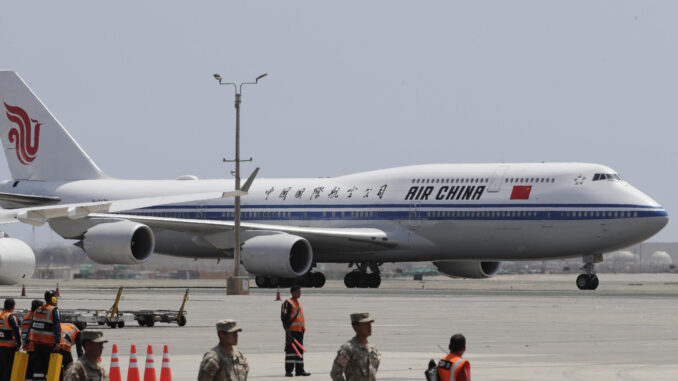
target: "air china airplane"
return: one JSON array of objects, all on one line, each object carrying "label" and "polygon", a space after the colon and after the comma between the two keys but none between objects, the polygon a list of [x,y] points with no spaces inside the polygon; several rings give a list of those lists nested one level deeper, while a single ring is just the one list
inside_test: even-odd
[{"label": "air china airplane", "polygon": [[[261,288],[294,283],[322,288],[326,280],[323,274],[312,269],[319,263],[348,263],[356,268],[345,275],[346,287],[378,287],[381,281],[379,266],[386,262],[432,261],[440,271],[452,277],[487,278],[497,274],[501,261],[540,260],[581,256],[584,264],[575,284],[581,289],[595,289],[599,284],[593,265],[602,260],[602,254],[636,244],[658,233],[668,222],[668,214],[658,203],[620,178],[615,171],[603,165],[580,163],[541,163],[533,164],[439,164],[402,167],[327,178],[269,179],[248,180],[248,195],[242,199],[242,263]],[[131,200],[168,197],[168,202],[140,207],[66,214],[45,218],[44,213],[18,213],[16,219],[36,226],[46,222],[62,237],[76,240],[90,258],[99,263],[137,264],[145,261],[154,253],[193,258],[227,258],[233,256],[234,205],[231,199],[196,197],[234,187],[234,180],[201,180],[187,175],[174,180],[120,180],[105,175],[57,121],[14,71],[1,71],[0,76],[0,134],[13,179],[0,183],[0,204],[5,208],[41,208]],[[11,255],[11,250],[2,250],[3,237],[0,241],[0,267],[3,255]],[[195,197],[188,201],[176,201],[171,197]]]}]

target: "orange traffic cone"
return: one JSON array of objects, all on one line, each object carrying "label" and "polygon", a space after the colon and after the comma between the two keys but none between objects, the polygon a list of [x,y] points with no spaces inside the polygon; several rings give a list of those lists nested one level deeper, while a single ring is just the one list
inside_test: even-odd
[{"label": "orange traffic cone", "polygon": [[26,296],[26,293],[25,286],[26,285],[22,284],[21,296],[24,297]]},{"label": "orange traffic cone", "polygon": [[147,347],[147,353],[145,369],[144,376],[144,381],[156,381],[156,375],[154,365],[153,353],[152,346],[149,344]]},{"label": "orange traffic cone", "polygon": [[169,358],[168,345],[164,345],[162,364],[160,379],[160,381],[172,381],[171,369],[170,368]]},{"label": "orange traffic cone", "polygon": [[110,362],[109,379],[111,381],[121,381],[121,373],[119,365],[118,351],[117,344],[113,344],[112,347],[111,364]]},{"label": "orange traffic cone", "polygon": [[280,287],[278,286],[277,288],[276,297],[275,301],[279,301],[281,300]]},{"label": "orange traffic cone", "polygon": [[138,369],[138,365],[136,355],[136,347],[133,343],[131,346],[129,361],[129,366],[127,376],[127,381],[140,381],[140,378]]},{"label": "orange traffic cone", "polygon": [[56,285],[56,289],[55,294],[56,292],[56,297],[59,298],[60,296],[60,292],[58,282]]}]

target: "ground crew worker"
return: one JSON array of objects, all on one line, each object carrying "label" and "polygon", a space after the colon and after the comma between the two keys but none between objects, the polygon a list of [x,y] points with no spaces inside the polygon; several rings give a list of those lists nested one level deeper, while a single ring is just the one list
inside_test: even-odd
[{"label": "ground crew worker", "polygon": [[62,354],[63,357],[62,362],[62,369],[66,369],[73,361],[71,350],[72,346],[75,344],[78,357],[79,359],[83,354],[82,344],[80,331],[73,323],[61,323],[61,339],[59,345],[59,349],[58,353]]},{"label": "ground crew worker", "polygon": [[236,320],[220,320],[216,325],[219,343],[209,351],[205,353],[201,362],[197,379],[200,381],[246,381],[249,370],[249,366],[245,357],[241,352],[234,348],[238,343],[238,332],[243,330],[237,326]]},{"label": "ground crew worker", "polygon": [[297,344],[297,351],[293,348],[294,339],[303,346],[303,339],[306,328],[304,314],[299,301],[301,294],[301,290],[299,286],[294,286],[290,289],[292,297],[283,302],[281,308],[281,318],[285,335],[285,377],[293,377],[292,371],[296,370],[295,374],[298,376],[310,376],[310,374],[304,370],[303,351]]},{"label": "ground crew worker", "polygon": [[37,308],[34,313],[28,335],[28,341],[34,343],[34,351],[30,357],[28,366],[32,373],[28,378],[39,379],[44,379],[47,373],[51,352],[58,352],[58,345],[61,339],[61,324],[60,313],[57,307],[57,300],[55,291],[50,290],[44,293],[46,304]]},{"label": "ground crew worker", "polygon": [[87,330],[83,330],[80,334],[85,351],[84,356],[80,356],[78,360],[72,363],[66,370],[63,380],[66,381],[110,381],[105,370],[98,361],[102,354],[104,345],[108,341],[103,338],[103,334],[101,331]]},{"label": "ground crew worker", "polygon": [[449,347],[450,353],[439,361],[437,369],[438,371],[438,376],[440,381],[464,381],[471,380],[470,371],[470,363],[466,360],[461,358],[465,351],[466,338],[461,334],[456,334],[451,337]]},{"label": "ground crew worker", "polygon": [[14,314],[15,302],[13,298],[9,298],[4,301],[4,307],[0,314],[0,381],[9,381],[11,376],[12,364],[13,364],[15,352],[21,348],[21,335],[19,322]]},{"label": "ground crew worker", "polygon": [[381,356],[375,346],[369,344],[368,337],[371,336],[371,323],[375,321],[369,317],[369,313],[355,313],[350,315],[352,326],[356,334],[352,339],[341,346],[334,361],[330,375],[333,381],[376,381],[376,373],[380,364]]},{"label": "ground crew worker", "polygon": [[[32,324],[32,320],[34,313],[36,309],[43,305],[43,301],[36,299],[31,302],[31,311],[22,318],[21,325],[21,332],[23,345],[23,349],[29,354],[29,357],[32,356],[32,352],[34,351],[34,343],[29,340],[28,336],[30,328]],[[32,370],[29,363],[26,370],[26,378],[31,379],[27,376],[33,374]]]}]

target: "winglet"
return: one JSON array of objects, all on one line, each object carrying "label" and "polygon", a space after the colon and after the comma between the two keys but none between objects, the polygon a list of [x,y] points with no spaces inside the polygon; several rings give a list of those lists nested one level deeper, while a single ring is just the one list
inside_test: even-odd
[{"label": "winglet", "polygon": [[249,189],[253,182],[260,168],[258,166],[248,178],[244,184],[241,188],[242,191],[247,192],[249,191]]}]

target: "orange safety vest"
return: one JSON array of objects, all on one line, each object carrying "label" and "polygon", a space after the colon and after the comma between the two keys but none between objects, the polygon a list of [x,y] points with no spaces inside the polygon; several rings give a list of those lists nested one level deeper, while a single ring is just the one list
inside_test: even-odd
[{"label": "orange safety vest", "polygon": [[450,353],[439,361],[437,369],[440,381],[457,381],[462,370],[464,366],[467,362],[467,360],[461,358],[458,354],[454,353]]},{"label": "orange safety vest", "polygon": [[299,302],[291,298],[286,301],[289,302],[292,307],[291,316],[293,319],[290,326],[290,331],[305,332],[305,323],[304,314]]},{"label": "orange safety vest", "polygon": [[36,344],[47,345],[55,345],[54,328],[54,323],[52,313],[55,307],[52,305],[44,305],[35,310],[31,327],[31,335],[30,340]]},{"label": "orange safety vest", "polygon": [[59,344],[59,348],[67,352],[70,352],[72,347],[75,342],[80,331],[74,324],[70,323],[61,323],[61,339]]},{"label": "orange safety vest", "polygon": [[17,341],[14,336],[14,332],[9,322],[10,316],[13,316],[13,313],[3,310],[0,314],[0,347],[16,347]]},{"label": "orange safety vest", "polygon": [[[34,315],[34,310],[25,315],[21,322],[21,328],[22,340],[24,344],[27,342],[28,336],[27,336],[29,328],[31,327],[33,315]],[[30,352],[34,350],[34,345],[32,341],[28,341],[28,345],[26,350]],[[32,334],[30,337],[33,338]]]}]

